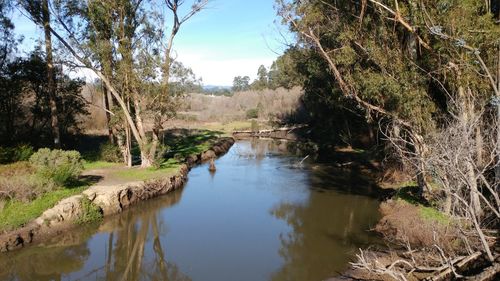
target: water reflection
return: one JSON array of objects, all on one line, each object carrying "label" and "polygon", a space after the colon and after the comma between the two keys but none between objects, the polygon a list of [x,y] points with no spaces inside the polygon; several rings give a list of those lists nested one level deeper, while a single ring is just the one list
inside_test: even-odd
[{"label": "water reflection", "polygon": [[[326,277],[339,273],[346,269],[348,262],[352,259],[355,249],[377,242],[367,230],[367,225],[373,224],[373,211],[376,207],[376,202],[368,198],[353,198],[349,195],[341,196],[326,196],[322,193],[312,192],[308,201],[303,205],[285,203],[279,205],[271,211],[274,216],[285,221],[292,227],[293,231],[281,236],[281,247],[279,251],[286,263],[274,274],[272,280],[322,280]],[[356,208],[345,204],[346,200],[356,203]]]},{"label": "water reflection", "polygon": [[372,188],[370,181],[357,171],[342,170],[307,160],[300,170],[293,166],[303,157],[288,153],[289,149],[296,147],[286,142],[253,140],[238,142],[227,155],[216,161],[217,173],[210,174],[206,165],[192,169],[186,187],[168,195],[142,203],[119,215],[108,218],[99,226],[89,226],[58,236],[44,245],[0,256],[0,280],[278,280],[323,280],[345,269],[357,249],[378,241],[368,230],[378,219],[378,202],[368,196],[355,195],[369,193]]},{"label": "water reflection", "polygon": [[[0,280],[7,280],[168,280],[186,281],[191,279],[182,273],[175,264],[166,261],[164,250],[159,236],[166,234],[165,223],[162,217],[157,217],[157,210],[173,206],[180,201],[182,190],[177,190],[168,196],[149,201],[146,209],[142,204],[126,211],[119,215],[108,218],[99,226],[88,226],[64,233],[45,244],[0,256]],[[90,241],[91,235],[96,235]]]}]

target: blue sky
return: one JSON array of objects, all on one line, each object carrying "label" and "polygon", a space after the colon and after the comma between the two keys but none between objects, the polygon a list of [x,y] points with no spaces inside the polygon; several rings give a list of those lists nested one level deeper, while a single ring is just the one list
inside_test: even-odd
[{"label": "blue sky", "polygon": [[[259,65],[270,66],[277,56],[282,53],[285,47],[280,32],[286,32],[286,28],[274,22],[280,23],[273,8],[274,0],[212,0],[206,9],[197,14],[182,26],[174,42],[174,55],[177,59],[193,69],[196,75],[202,77],[204,85],[232,85],[233,77],[239,75],[247,75],[254,79]],[[32,49],[36,41],[43,35],[31,22],[15,13],[13,19],[16,26],[16,33],[24,35],[23,50]],[[185,0],[185,8],[189,8],[193,0]],[[167,19],[168,24],[171,19]]]}]

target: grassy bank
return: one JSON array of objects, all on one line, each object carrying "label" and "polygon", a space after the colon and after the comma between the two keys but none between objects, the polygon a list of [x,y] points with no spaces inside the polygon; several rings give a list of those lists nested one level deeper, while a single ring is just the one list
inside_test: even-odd
[{"label": "grassy bank", "polygon": [[6,203],[5,204],[0,212],[0,233],[4,231],[8,231],[22,226],[41,215],[44,211],[53,207],[61,200],[80,193],[89,186],[85,185],[80,187],[66,188],[46,193],[30,202],[24,202],[16,200],[11,200]]}]

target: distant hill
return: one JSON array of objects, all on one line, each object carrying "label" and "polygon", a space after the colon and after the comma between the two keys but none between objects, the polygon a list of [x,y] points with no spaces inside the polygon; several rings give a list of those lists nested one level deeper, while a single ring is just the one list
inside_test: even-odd
[{"label": "distant hill", "polygon": [[232,88],[231,86],[227,86],[209,85],[205,85],[201,88],[203,88],[203,94],[212,95],[218,95],[216,96],[223,95],[228,96],[232,95]]},{"label": "distant hill", "polygon": [[226,89],[227,90],[231,90],[232,87],[230,86],[211,85],[204,85],[203,88],[204,90],[209,91],[218,90],[222,90]]}]

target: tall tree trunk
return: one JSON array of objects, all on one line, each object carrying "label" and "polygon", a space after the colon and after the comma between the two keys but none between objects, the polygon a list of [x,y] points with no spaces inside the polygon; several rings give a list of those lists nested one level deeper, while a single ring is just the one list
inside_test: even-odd
[{"label": "tall tree trunk", "polygon": [[46,58],[47,66],[48,92],[51,115],[51,126],[55,149],[61,147],[60,133],[58,115],[58,110],[56,100],[56,88],[54,70],[53,59],[52,46],[51,35],[50,18],[50,14],[48,4],[48,0],[42,0],[42,16],[45,39]]},{"label": "tall tree trunk", "polygon": [[111,114],[108,112],[112,109],[110,103],[113,102],[109,100],[110,96],[106,87],[104,85],[103,87],[103,95],[104,107],[106,111],[106,120],[108,131],[108,135],[109,141],[111,144],[115,144],[115,141],[113,129],[111,123]]},{"label": "tall tree trunk", "polygon": [[[126,163],[128,167],[132,167],[132,144],[131,129],[128,123],[126,122],[124,122],[124,124],[126,128],[125,133],[126,131],[125,137],[126,135]],[[127,101],[128,109],[130,113],[130,103],[131,102]],[[141,146],[141,144],[138,145]]]}]

